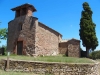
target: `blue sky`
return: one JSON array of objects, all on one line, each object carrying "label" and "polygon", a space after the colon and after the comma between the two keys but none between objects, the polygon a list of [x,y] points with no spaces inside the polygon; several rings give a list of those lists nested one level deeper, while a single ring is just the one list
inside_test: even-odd
[{"label": "blue sky", "polygon": [[[96,25],[96,34],[98,38],[98,41],[100,41],[99,31],[100,27],[100,0],[0,0],[0,20],[2,23],[0,24],[0,28],[6,28],[8,27],[8,23],[9,21],[14,19],[15,15],[15,12],[11,11],[10,9],[14,7],[18,6],[25,3],[29,3],[33,5],[34,5],[37,10],[37,12],[34,12],[33,15],[34,16],[38,18],[38,22],[39,21],[54,29],[63,35],[63,39],[72,39],[70,38],[80,39],[79,34],[79,26],[81,15],[81,11],[83,10],[82,5],[83,2],[88,2],[93,12],[93,21]],[[0,43],[0,46],[6,44],[6,41],[2,41],[2,43]],[[96,50],[100,50],[100,46],[99,45],[96,49]],[[82,46],[81,44],[82,49],[84,49],[84,50],[86,49],[82,47]]]}]

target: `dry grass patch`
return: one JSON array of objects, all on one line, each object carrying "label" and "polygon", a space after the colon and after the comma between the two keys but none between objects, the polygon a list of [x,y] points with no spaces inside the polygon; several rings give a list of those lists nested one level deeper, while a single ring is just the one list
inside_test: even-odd
[{"label": "dry grass patch", "polygon": [[0,75],[37,75],[39,74],[30,73],[18,72],[8,72],[1,70],[0,71]]}]

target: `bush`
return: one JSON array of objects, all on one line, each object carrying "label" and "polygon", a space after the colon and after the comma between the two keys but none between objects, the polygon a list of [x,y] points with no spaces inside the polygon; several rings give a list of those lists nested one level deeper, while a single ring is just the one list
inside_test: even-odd
[{"label": "bush", "polygon": [[2,53],[2,55],[7,55],[6,48],[7,50],[7,46],[6,45],[2,45],[0,48]]},{"label": "bush", "polygon": [[91,53],[90,54],[90,58],[93,59],[100,59],[100,51],[95,51]]},{"label": "bush", "polygon": [[7,55],[7,51],[6,53],[7,49],[7,45],[3,45],[2,48],[4,48],[4,55]]}]

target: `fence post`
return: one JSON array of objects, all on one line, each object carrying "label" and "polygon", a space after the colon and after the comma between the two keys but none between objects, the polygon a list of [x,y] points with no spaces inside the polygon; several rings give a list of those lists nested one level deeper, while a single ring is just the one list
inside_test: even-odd
[{"label": "fence post", "polygon": [[9,69],[9,58],[10,52],[8,52],[7,55],[7,72]]}]

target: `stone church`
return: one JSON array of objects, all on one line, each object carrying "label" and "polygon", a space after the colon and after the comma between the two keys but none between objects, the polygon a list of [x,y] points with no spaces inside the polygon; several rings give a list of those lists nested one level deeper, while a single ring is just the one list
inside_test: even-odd
[{"label": "stone church", "polygon": [[13,11],[15,11],[15,18],[8,23],[8,32],[7,47],[7,51],[11,51],[9,52],[19,55],[27,55],[34,56],[45,55],[49,55],[66,54],[67,56],[76,57],[80,57],[80,40],[78,40],[73,38],[69,40],[62,40],[62,35],[58,32],[54,30],[46,25],[40,22],[39,22],[37,17],[32,16],[33,14],[33,12],[37,11],[33,5],[29,4],[24,4],[22,5],[21,5],[11,9]]}]

